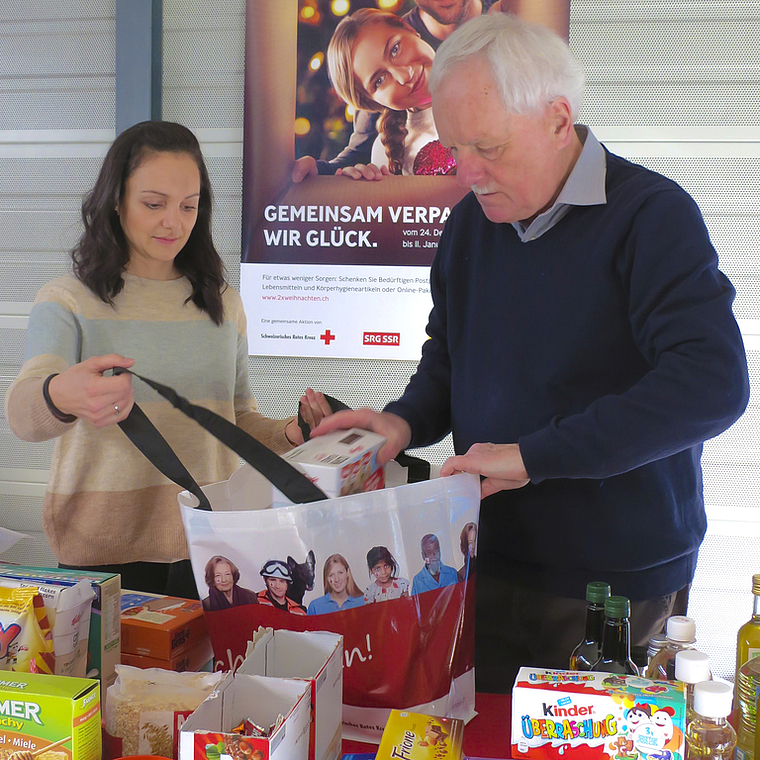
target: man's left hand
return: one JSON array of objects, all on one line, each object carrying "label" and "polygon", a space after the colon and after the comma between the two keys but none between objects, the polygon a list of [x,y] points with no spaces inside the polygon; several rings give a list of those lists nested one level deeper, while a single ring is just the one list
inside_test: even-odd
[{"label": "man's left hand", "polygon": [[449,458],[444,464],[441,470],[441,476],[446,476],[461,472],[474,473],[485,477],[481,484],[481,499],[497,492],[521,488],[529,483],[530,479],[525,469],[518,444],[505,444],[477,443],[472,445],[466,454]]}]

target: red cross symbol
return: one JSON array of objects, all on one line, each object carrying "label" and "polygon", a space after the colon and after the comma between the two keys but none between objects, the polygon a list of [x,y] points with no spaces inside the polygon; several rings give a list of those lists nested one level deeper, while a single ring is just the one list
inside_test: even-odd
[{"label": "red cross symbol", "polygon": [[326,345],[329,345],[332,340],[336,339],[336,336],[331,333],[329,329],[327,329],[324,334],[320,335],[320,339],[323,340]]}]

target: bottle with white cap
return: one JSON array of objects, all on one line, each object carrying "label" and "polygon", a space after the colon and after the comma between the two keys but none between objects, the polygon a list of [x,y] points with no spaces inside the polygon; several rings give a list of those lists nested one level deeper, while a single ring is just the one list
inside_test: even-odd
[{"label": "bottle with white cap", "polygon": [[736,744],[736,734],[728,719],[732,708],[733,690],[730,684],[720,681],[707,681],[696,684],[694,688],[694,702],[695,716],[685,732],[689,759],[703,758],[720,759],[732,759]]},{"label": "bottle with white cap", "polygon": [[646,674],[647,678],[659,680],[675,680],[675,659],[677,652],[694,648],[696,643],[696,627],[694,619],[684,616],[673,616],[667,619],[666,629],[667,643],[653,658],[647,667]]},{"label": "bottle with white cap", "polygon": [[709,655],[692,649],[678,651],[675,658],[675,679],[685,684],[686,720],[688,726],[694,716],[694,688],[697,683],[711,680],[710,661]]}]

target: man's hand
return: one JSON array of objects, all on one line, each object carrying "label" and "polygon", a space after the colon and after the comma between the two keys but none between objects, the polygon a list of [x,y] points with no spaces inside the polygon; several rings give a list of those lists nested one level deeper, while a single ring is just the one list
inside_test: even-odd
[{"label": "man's hand", "polygon": [[120,422],[128,416],[134,402],[131,386],[131,375],[127,373],[111,377],[104,377],[103,373],[115,367],[129,368],[134,364],[134,360],[115,354],[93,357],[71,367],[51,380],[48,389],[51,401],[57,409],[65,414],[72,414],[89,422],[96,427],[103,427]]},{"label": "man's hand", "polygon": [[359,410],[340,411],[324,419],[312,432],[312,436],[323,435],[334,430],[356,428],[372,431],[386,438],[386,442],[378,452],[378,464],[384,465],[407,447],[411,440],[411,430],[408,423],[399,416],[385,412],[377,412],[367,407]]},{"label": "man's hand", "polygon": [[505,444],[477,443],[472,445],[466,454],[449,458],[444,464],[441,470],[441,477],[461,472],[474,473],[485,477],[481,484],[481,499],[497,492],[521,488],[529,483],[530,479],[525,469],[518,444]]},{"label": "man's hand", "polygon": [[373,181],[383,179],[381,177],[391,175],[388,167],[384,165],[379,167],[371,163],[369,164],[360,164],[350,167],[339,168],[336,172],[336,176],[345,176],[355,180],[363,179]]},{"label": "man's hand", "polygon": [[303,156],[295,161],[292,171],[291,178],[294,183],[299,183],[310,176],[318,176],[318,169],[316,160],[310,156]]}]

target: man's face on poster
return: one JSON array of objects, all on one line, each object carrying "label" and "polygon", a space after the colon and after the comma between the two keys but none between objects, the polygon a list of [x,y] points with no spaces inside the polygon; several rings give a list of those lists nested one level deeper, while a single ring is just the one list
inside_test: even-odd
[{"label": "man's face on poster", "polygon": [[428,14],[439,23],[446,25],[458,25],[462,23],[466,16],[472,4],[473,0],[415,0],[416,4],[420,9]]}]

